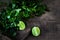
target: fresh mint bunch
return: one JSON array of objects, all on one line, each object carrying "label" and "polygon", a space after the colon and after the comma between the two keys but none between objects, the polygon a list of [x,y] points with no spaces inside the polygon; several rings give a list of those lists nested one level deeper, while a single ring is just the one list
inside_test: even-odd
[{"label": "fresh mint bunch", "polygon": [[[19,24],[20,26],[19,21],[23,21],[28,19],[32,17],[39,16],[41,16],[43,13],[44,15],[44,13],[46,9],[46,5],[42,4],[42,0],[12,0],[11,4],[10,2],[8,6],[7,4],[7,8],[2,10],[0,13],[0,17],[1,15],[0,20],[0,27],[1,25],[0,30],[3,32],[1,33],[8,34],[9,31],[9,35],[13,36],[12,37],[16,35],[16,31],[20,29],[18,28],[21,27],[16,25]],[[24,29],[23,26],[22,28]]]}]

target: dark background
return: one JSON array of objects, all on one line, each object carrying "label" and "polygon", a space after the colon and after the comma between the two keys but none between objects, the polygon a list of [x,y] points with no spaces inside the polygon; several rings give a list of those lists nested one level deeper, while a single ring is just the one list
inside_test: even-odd
[{"label": "dark background", "polygon": [[[50,11],[49,12],[45,12],[45,14],[43,14],[43,15],[39,17],[35,17],[30,19],[27,21],[26,21],[28,26],[25,30],[25,31],[20,31],[16,32],[19,34],[15,37],[18,38],[15,40],[19,40],[17,39],[21,40],[25,39],[23,40],[60,40],[60,0],[43,0],[43,3],[47,5],[47,6]],[[40,28],[41,26],[41,35],[37,37],[33,37],[29,32],[30,28],[33,26],[36,26],[37,24]],[[8,37],[1,34],[1,31],[0,33],[0,40],[13,40],[9,38]],[[5,0],[7,1],[3,0],[0,0],[1,1],[3,1],[9,3],[11,1]],[[4,8],[5,6],[3,4],[1,7],[0,5],[0,9]],[[26,31],[27,29],[28,31]],[[21,36],[21,34],[22,34],[22,35]],[[29,34],[29,35],[28,36],[28,34]]]}]

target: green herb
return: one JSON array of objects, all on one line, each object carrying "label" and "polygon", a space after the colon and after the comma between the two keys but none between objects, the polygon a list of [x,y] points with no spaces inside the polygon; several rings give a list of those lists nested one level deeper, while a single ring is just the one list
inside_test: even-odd
[{"label": "green herb", "polygon": [[[25,23],[23,21],[28,20],[29,18],[31,18],[31,17],[35,17],[35,16],[41,16],[42,14],[44,14],[46,7],[44,4],[42,4],[42,0],[12,0],[12,2],[7,5],[6,9],[2,9],[2,11],[0,12],[0,16],[2,16],[0,17],[0,24],[2,24],[2,25],[0,25],[1,26],[0,29],[2,31],[2,33],[5,33],[8,34],[7,31],[9,32],[9,36],[11,34],[12,37],[13,34],[16,35],[13,33],[13,30],[14,30],[14,32],[16,32],[18,28],[19,30],[24,30],[26,27],[25,27]],[[12,32],[9,32],[11,30]],[[38,35],[38,33],[35,36]],[[2,4],[1,2],[0,4]],[[21,22],[20,20],[22,20]],[[18,27],[17,24],[18,24]],[[12,30],[12,29],[14,29]],[[9,30],[9,31],[8,31]],[[36,31],[37,32],[37,31]]]}]

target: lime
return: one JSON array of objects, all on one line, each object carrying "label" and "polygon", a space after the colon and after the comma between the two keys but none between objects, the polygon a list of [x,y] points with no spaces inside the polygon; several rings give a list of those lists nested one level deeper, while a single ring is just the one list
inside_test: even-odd
[{"label": "lime", "polygon": [[39,27],[33,27],[32,30],[32,35],[35,36],[39,36],[40,35],[40,31]]}]

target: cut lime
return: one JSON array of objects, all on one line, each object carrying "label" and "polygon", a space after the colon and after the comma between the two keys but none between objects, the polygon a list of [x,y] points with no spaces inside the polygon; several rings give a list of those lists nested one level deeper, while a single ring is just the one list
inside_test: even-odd
[{"label": "cut lime", "polygon": [[25,28],[26,27],[24,22],[23,21],[19,21],[18,27],[19,25],[19,30],[24,30]]},{"label": "cut lime", "polygon": [[40,31],[39,27],[33,27],[32,30],[32,35],[35,36],[39,36],[40,35]]}]

